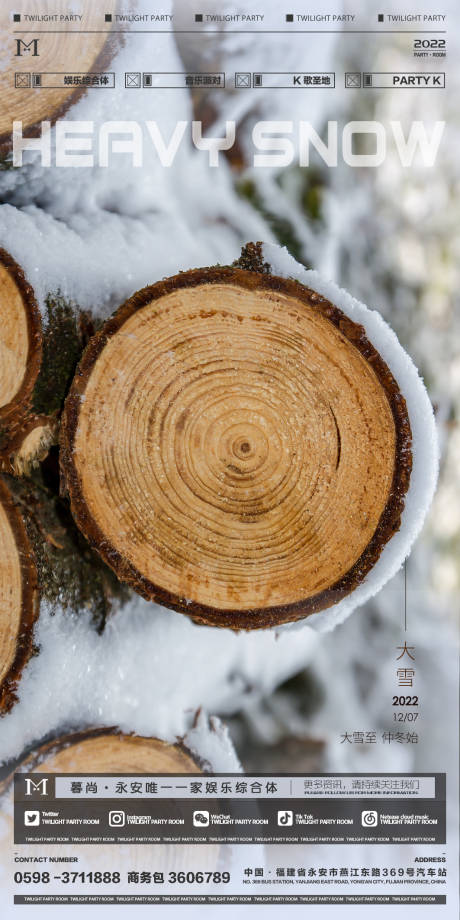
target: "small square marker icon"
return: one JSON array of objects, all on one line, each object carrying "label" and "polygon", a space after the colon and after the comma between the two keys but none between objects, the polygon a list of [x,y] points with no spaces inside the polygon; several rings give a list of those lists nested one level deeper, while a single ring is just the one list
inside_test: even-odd
[{"label": "small square marker icon", "polygon": [[106,13],[105,16],[105,22],[112,22],[112,14],[108,13]]},{"label": "small square marker icon", "polygon": [[203,14],[195,14],[195,22],[201,23],[202,21],[203,23]]},{"label": "small square marker icon", "polygon": [[125,72],[125,88],[141,88],[141,72]]},{"label": "small square marker icon", "polygon": [[292,22],[294,21],[294,17],[293,14],[286,14],[286,22]]},{"label": "small square marker icon", "polygon": [[15,88],[30,88],[31,84],[31,73],[15,73]]},{"label": "small square marker icon", "polygon": [[251,73],[235,73],[235,88],[251,88]]},{"label": "small square marker icon", "polygon": [[378,14],[378,22],[384,22],[384,14]]},{"label": "small square marker icon", "polygon": [[345,88],[361,88],[361,73],[355,72],[349,72],[345,74]]},{"label": "small square marker icon", "polygon": [[14,14],[13,15],[13,21],[16,22],[20,22],[21,20],[21,14],[16,14],[18,13]]}]

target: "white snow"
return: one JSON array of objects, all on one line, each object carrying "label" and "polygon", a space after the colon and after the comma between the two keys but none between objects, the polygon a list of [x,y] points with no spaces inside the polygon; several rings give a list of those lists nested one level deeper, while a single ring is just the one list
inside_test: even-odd
[{"label": "white snow", "polygon": [[[74,614],[57,609],[54,613],[43,603],[35,634],[41,652],[28,663],[19,686],[19,700],[10,713],[2,718],[0,737],[0,762],[19,755],[23,749],[50,732],[60,733],[84,726],[117,726],[121,729],[173,741],[190,729],[200,706],[211,713],[233,713],[248,700],[271,691],[276,685],[308,663],[318,642],[316,634],[306,626],[300,636],[287,633],[278,637],[274,631],[239,633],[195,625],[185,617],[133,596],[132,600],[110,618],[102,636],[95,633],[88,613]],[[199,738],[196,728],[190,738]]]},{"label": "white snow", "polygon": [[[116,72],[116,90],[88,92],[65,116],[70,121],[93,121],[95,136],[104,121],[156,121],[167,144],[178,121],[185,121],[189,128],[171,169],[162,166],[150,143],[144,143],[144,166],[135,168],[129,155],[114,153],[109,167],[79,168],[41,167],[36,154],[26,154],[23,167],[0,173],[0,242],[22,266],[43,310],[46,294],[60,289],[64,295],[103,318],[136,290],[163,277],[191,267],[231,261],[246,238],[272,238],[265,223],[251,207],[235,195],[231,170],[223,157],[218,169],[209,168],[207,155],[193,148],[190,137],[193,113],[188,89],[159,92],[124,88],[124,73],[132,70],[134,60],[139,71],[177,72],[184,69],[172,34],[127,34],[111,68]],[[172,4],[164,3],[164,13],[169,11]]]},{"label": "white snow", "polygon": [[[150,143],[144,143],[144,166],[135,169],[128,154],[114,154],[109,167],[77,168],[41,167],[36,153],[25,154],[24,167],[0,172],[0,243],[22,265],[42,308],[46,294],[60,288],[63,294],[104,318],[132,292],[158,279],[195,266],[231,262],[246,239],[272,239],[271,231],[257,212],[235,193],[231,168],[221,155],[218,169],[209,168],[206,155],[193,148],[190,138],[193,110],[188,89],[158,92],[141,89],[124,89],[125,71],[137,71],[179,72],[185,69],[173,34],[127,34],[110,67],[116,74],[115,90],[91,90],[66,114],[66,121],[94,121],[94,135],[104,121],[156,122],[167,145],[178,122],[187,122],[186,135],[171,169],[162,166]],[[271,71],[284,71],[304,66],[304,36],[265,34],[263,44],[258,34],[228,34],[223,24],[221,33],[210,36],[213,55],[218,47],[218,65],[206,61],[206,42],[187,36],[181,54],[200,54],[200,70],[251,71],[267,67],[267,41]],[[286,90],[252,90],[217,94],[217,121],[209,130],[213,137],[223,134],[226,120],[249,118],[286,120],[304,117],[308,98],[307,120],[319,127],[328,93]],[[310,70],[333,70],[332,57],[336,35],[323,35],[321,47],[309,42],[308,65]],[[279,213],[294,207],[277,192],[274,170],[259,170],[261,186],[268,187]],[[258,2],[253,10],[264,14],[267,30],[279,25],[278,3]],[[167,2],[161,10],[166,13],[173,11],[177,21],[184,15],[189,22],[188,4]],[[299,217],[295,220],[297,234],[308,243],[311,237]],[[235,12],[232,4],[215,3],[216,13]],[[327,9],[339,13],[341,4],[327,1]]]},{"label": "white snow", "polygon": [[186,747],[197,756],[205,772],[228,773],[241,772],[242,768],[234,749],[227,727],[215,716],[207,717],[201,709],[197,715],[193,725],[186,733],[183,740]]},{"label": "white snow", "polygon": [[227,205],[225,195],[220,196],[218,183],[212,198],[199,215],[194,204],[194,195],[204,194],[204,180],[195,175],[194,189],[189,196],[190,219],[184,220],[175,196],[171,195],[166,206],[158,201],[158,211],[136,217],[114,213],[99,208],[90,213],[75,213],[69,223],[65,223],[33,205],[18,210],[9,204],[0,205],[0,244],[21,264],[43,311],[46,294],[59,290],[83,309],[90,309],[96,317],[106,317],[129,296],[142,287],[184,269],[217,262],[227,263],[235,258],[249,226],[255,239],[265,230],[260,219],[251,214],[248,206]]}]

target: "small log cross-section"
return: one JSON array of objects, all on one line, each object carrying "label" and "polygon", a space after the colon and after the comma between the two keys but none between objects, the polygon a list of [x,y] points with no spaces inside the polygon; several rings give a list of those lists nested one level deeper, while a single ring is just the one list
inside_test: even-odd
[{"label": "small log cross-section", "polygon": [[[31,286],[27,281],[21,268],[4,249],[0,249],[0,452],[6,444],[18,441],[30,433],[26,419],[29,412],[32,396],[39,372],[42,358],[42,327],[39,309]],[[21,434],[25,424],[27,428],[27,434]]]},{"label": "small log cross-section", "polygon": [[8,710],[15,700],[15,688],[23,668],[33,651],[33,625],[38,614],[38,597],[37,572],[34,555],[20,513],[13,502],[7,487],[0,479],[0,712]]},{"label": "small log cross-section", "polygon": [[64,736],[46,743],[28,756],[21,764],[21,772],[68,773],[94,773],[159,774],[202,773],[200,766],[190,753],[180,744],[169,744],[155,738],[123,734],[116,729],[101,728],[88,730]]},{"label": "small log cross-section", "polygon": [[[201,763],[200,757],[190,752],[185,743],[170,744],[153,737],[121,734],[116,728],[95,728],[61,736],[44,744],[28,754],[0,785],[0,810],[2,806],[3,835],[0,844],[0,859],[7,844],[10,853],[13,845],[13,776],[22,773],[90,774],[109,774],[144,777],[149,776],[191,774],[200,775],[208,771],[208,765]],[[208,844],[202,846],[184,847],[129,845],[127,870],[162,871],[167,878],[168,872],[207,871],[220,871],[233,856],[218,845]],[[93,854],[94,849],[82,843],[75,843],[72,848],[72,854],[96,869],[101,868]],[[107,847],[106,869],[120,870],[120,853],[118,847]],[[158,801],[153,803],[153,814],[158,813]]]},{"label": "small log cross-section", "polygon": [[325,298],[294,281],[272,276],[264,265],[253,271],[234,266],[192,270],[147,287],[128,300],[89,343],[67,398],[61,426],[61,469],[77,524],[115,572],[144,596],[185,613],[198,622],[239,629],[272,626],[296,620],[334,604],[355,589],[376,562],[384,545],[398,528],[411,471],[411,432],[405,401],[391,372],[359,326]]},{"label": "small log cross-section", "polygon": [[[41,135],[41,121],[55,123],[86,91],[91,84],[82,79],[86,74],[100,73],[107,70],[116,49],[120,44],[118,35],[112,32],[112,26],[103,24],[99,6],[90,0],[79,0],[78,11],[83,17],[81,25],[66,23],[51,24],[51,31],[43,24],[39,29],[35,24],[28,32],[26,15],[47,12],[54,14],[57,6],[49,2],[39,4],[34,0],[26,0],[19,5],[22,17],[20,23],[13,23],[10,3],[1,4],[0,25],[4,37],[0,75],[0,157],[9,153],[12,145],[13,120],[22,122],[23,137],[35,137]],[[71,81],[65,82],[65,75],[72,77]],[[80,81],[72,80],[80,75]]]},{"label": "small log cross-section", "polygon": [[45,301],[43,321],[31,286],[26,279],[22,269],[4,249],[0,250],[0,471],[20,476],[26,475],[45,458],[52,444],[56,443],[60,411],[76,366],[87,340],[94,330],[91,318],[58,292],[48,294]]}]

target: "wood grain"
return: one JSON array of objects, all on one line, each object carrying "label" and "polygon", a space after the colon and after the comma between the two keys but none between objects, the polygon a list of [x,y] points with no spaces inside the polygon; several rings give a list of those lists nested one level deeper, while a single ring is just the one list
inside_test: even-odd
[{"label": "wood grain", "polygon": [[155,738],[124,734],[114,729],[94,729],[61,737],[45,744],[29,755],[22,765],[22,770],[49,773],[71,773],[75,772],[104,773],[202,773],[196,761],[180,744],[172,745]]},{"label": "wood grain", "polygon": [[213,625],[250,628],[288,622],[331,605],[361,582],[398,526],[411,470],[411,435],[405,402],[387,366],[366,338],[364,329],[319,295],[296,282],[240,269],[220,267],[186,272],[145,289],[130,299],[90,342],[67,399],[62,424],[61,467],[77,523],[119,577],[133,585],[140,593]]},{"label": "wood grain", "polygon": [[30,408],[29,404],[39,371],[42,353],[42,327],[40,314],[33,289],[26,279],[21,268],[5,249],[0,250],[0,436],[4,436],[3,432],[6,428],[13,433],[18,429]]}]

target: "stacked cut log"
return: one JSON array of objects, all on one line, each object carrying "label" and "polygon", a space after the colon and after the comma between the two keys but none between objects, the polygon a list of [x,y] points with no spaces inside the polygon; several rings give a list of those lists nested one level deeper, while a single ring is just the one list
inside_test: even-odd
[{"label": "stacked cut log", "polygon": [[238,629],[277,626],[334,605],[360,585],[399,526],[411,469],[411,432],[405,401],[387,365],[366,337],[364,330],[324,297],[296,282],[272,275],[255,245],[247,247],[237,265],[191,270],[147,287],[130,298],[90,341],[66,401],[61,428],[61,472],[76,523],[115,573],[145,597],[187,614],[199,623]]},{"label": "stacked cut log", "polygon": [[2,321],[0,329],[0,471],[18,475],[27,474],[44,459],[57,437],[58,420],[64,399],[81,353],[94,328],[88,314],[80,311],[58,292],[47,295],[43,320],[32,288],[19,265],[5,250],[0,249],[0,313]]},{"label": "stacked cut log", "polygon": [[138,773],[162,774],[201,773],[202,770],[196,758],[181,744],[169,744],[155,738],[124,734],[114,728],[88,730],[60,737],[44,744],[27,756],[20,766],[21,772],[56,773],[116,773],[131,775]]},{"label": "stacked cut log", "polygon": [[32,548],[20,513],[16,507],[7,486],[0,479],[0,711],[9,709],[15,700],[15,687],[25,664],[29,659],[33,650],[33,628],[39,609],[37,572]]},{"label": "stacked cut log", "polygon": [[52,443],[55,425],[53,418],[47,418],[35,409],[33,397],[41,366],[43,341],[41,317],[32,287],[27,281],[21,268],[5,250],[0,250],[0,313],[1,317],[0,336],[0,466],[5,470],[17,471],[42,457]]},{"label": "stacked cut log", "polygon": [[[145,774],[154,777],[163,775],[202,774],[205,770],[200,758],[182,743],[168,744],[156,738],[124,734],[114,728],[87,730],[53,739],[30,752],[15,768],[14,773],[65,774],[113,774],[134,777],[138,774],[145,779]],[[163,871],[166,875],[171,871],[222,870],[225,861],[232,858],[232,852],[226,852],[218,845],[170,846],[148,847],[131,844],[126,853],[127,869]],[[0,785],[0,807],[2,814],[2,832],[0,836],[0,851],[11,850],[13,834],[13,772]],[[82,866],[95,867],[93,848],[72,843],[72,856],[77,858]],[[125,858],[119,848],[108,846],[105,856],[107,868],[120,869],[120,857]],[[100,859],[100,849],[96,848],[96,861]],[[119,804],[123,809],[123,799]]]},{"label": "stacked cut log", "polygon": [[[0,74],[0,167],[9,167],[12,143],[13,113],[14,121],[22,123],[22,136],[34,138],[42,134],[42,121],[52,125],[60,118],[88,91],[92,80],[64,83],[64,77],[69,71],[69,62],[78,60],[78,71],[81,76],[101,73],[107,70],[119,43],[119,34],[112,31],[112,26],[104,23],[101,30],[101,12],[91,0],[82,0],[78,7],[85,33],[73,29],[70,23],[61,24],[61,30],[43,32],[33,25],[31,31],[27,31],[28,15],[55,14],[56,8],[52,2],[38,3],[34,0],[27,0],[21,4],[21,23],[13,23],[10,6],[3,3],[0,13],[0,23],[2,34],[8,37],[3,46]],[[44,84],[48,76],[55,79]]]},{"label": "stacked cut log", "polygon": [[78,360],[89,337],[94,330],[90,318],[58,293],[47,295],[44,323],[34,293],[21,268],[5,250],[0,250],[0,456],[0,472],[4,474],[0,482],[0,711],[11,707],[22,668],[33,652],[33,628],[42,599],[76,610],[92,608],[97,626],[102,627],[114,596],[123,596],[119,583],[112,573],[91,550],[70,515],[67,503],[60,498],[56,440],[62,405]]}]

